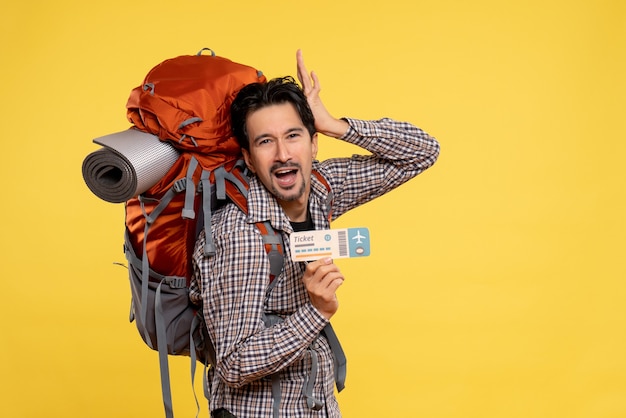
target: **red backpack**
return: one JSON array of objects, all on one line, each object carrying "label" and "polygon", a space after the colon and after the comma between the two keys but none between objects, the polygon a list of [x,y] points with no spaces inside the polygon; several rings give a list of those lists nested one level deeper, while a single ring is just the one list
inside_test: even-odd
[{"label": "red backpack", "polygon": [[[230,106],[237,92],[247,84],[265,81],[265,77],[256,69],[217,56],[211,51],[211,55],[203,55],[204,48],[196,55],[185,55],[163,61],[148,72],[142,84],[132,90],[126,106],[128,119],[140,131],[153,134],[163,141],[167,141],[182,152],[178,160],[161,180],[149,189],[126,202],[126,222],[133,248],[138,254],[145,250],[152,269],[170,275],[189,278],[191,271],[190,258],[197,235],[195,222],[186,222],[182,219],[195,219],[201,204],[196,193],[203,171],[210,172],[210,182],[215,183],[215,170],[220,166],[229,172],[233,170],[241,156],[241,151],[230,129]],[[156,209],[171,189],[175,195],[150,226],[150,240],[145,240],[143,229],[149,218],[145,217]],[[240,180],[244,169],[237,164]],[[185,194],[178,191],[185,186]],[[226,197],[221,193],[221,200]]]},{"label": "red backpack", "polygon": [[[128,119],[134,125],[130,129],[93,140],[106,147],[91,154],[83,161],[83,176],[90,190],[103,199],[115,203],[125,202],[125,236],[124,247],[128,265],[132,296],[131,316],[146,344],[159,353],[163,399],[166,417],[173,417],[173,412],[169,374],[168,355],[183,355],[191,357],[192,386],[197,360],[207,367],[215,362],[215,354],[203,318],[202,307],[192,304],[189,298],[189,287],[192,274],[192,256],[197,238],[203,229],[206,235],[205,255],[214,253],[211,231],[211,212],[227,202],[233,202],[246,214],[249,175],[236,140],[232,135],[230,125],[230,106],[238,91],[247,84],[266,81],[262,73],[251,67],[211,54],[203,55],[204,48],[196,55],[185,55],[163,61],[149,71],[141,85],[132,90],[126,106]],[[283,238],[267,221],[256,224],[264,240],[270,263],[269,286],[281,272],[283,267]],[[331,327],[327,327],[327,338],[337,353],[343,354]],[[313,172],[330,191],[330,186],[319,173]],[[205,397],[209,397],[205,379]],[[339,362],[345,366],[345,358]]]},{"label": "red backpack", "polygon": [[[102,150],[95,152],[98,158],[87,158],[83,164],[83,174],[90,189],[105,200],[125,203],[125,247],[132,293],[131,321],[135,321],[142,338],[149,347],[159,352],[163,398],[166,416],[173,417],[168,360],[168,354],[191,356],[192,378],[197,360],[207,366],[214,363],[214,352],[203,321],[202,308],[192,304],[189,298],[189,286],[192,273],[192,255],[198,235],[203,229],[207,235],[205,254],[214,252],[211,236],[210,221],[211,212],[224,202],[233,201],[247,214],[248,173],[241,157],[241,150],[230,129],[230,106],[237,92],[247,84],[266,81],[265,76],[254,68],[202,51],[195,55],[185,55],[163,61],[148,72],[141,85],[132,90],[126,106],[128,119],[134,125],[129,130],[93,140],[114,150],[130,167],[138,172],[158,172],[147,177],[159,179],[145,190],[113,186],[127,169],[101,168],[111,163]],[[282,268],[282,240],[276,240],[276,231],[267,223],[258,226],[269,242],[266,246],[271,262],[272,276],[278,276]],[[117,188],[127,190],[129,195],[113,196],[104,193]],[[130,148],[142,148],[132,156],[119,154],[131,154]],[[155,146],[164,143],[172,145],[164,150]],[[169,164],[167,171],[157,166]],[[172,165],[172,148],[175,159]]]}]

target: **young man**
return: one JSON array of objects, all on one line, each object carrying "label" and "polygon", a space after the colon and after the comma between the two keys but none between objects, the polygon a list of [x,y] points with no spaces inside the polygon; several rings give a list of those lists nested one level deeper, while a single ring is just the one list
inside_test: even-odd
[{"label": "young man", "polygon": [[[308,263],[291,261],[287,247],[282,272],[269,287],[270,265],[256,222],[269,220],[273,228],[280,233],[286,246],[292,231],[329,228],[328,203],[332,198],[332,219],[399,186],[434,164],[440,151],[437,141],[413,125],[388,119],[369,121],[336,118],[329,114],[319,97],[320,85],[315,72],[309,74],[298,50],[297,69],[302,89],[289,77],[243,87],[231,107],[233,131],[243,149],[245,162],[254,175],[250,185],[247,216],[230,203],[212,216],[212,227],[216,249],[215,257],[203,256],[204,235],[200,236],[194,258],[196,273],[192,287],[192,298],[203,304],[206,323],[216,350],[217,365],[209,369],[210,405],[214,417],[339,417],[340,413],[334,393],[335,374],[333,352],[323,331],[338,308],[336,292],[345,280],[340,270],[330,258]],[[317,162],[318,132],[362,147],[372,154]],[[280,318],[270,324],[269,316]],[[313,171],[320,173],[326,184]]]}]

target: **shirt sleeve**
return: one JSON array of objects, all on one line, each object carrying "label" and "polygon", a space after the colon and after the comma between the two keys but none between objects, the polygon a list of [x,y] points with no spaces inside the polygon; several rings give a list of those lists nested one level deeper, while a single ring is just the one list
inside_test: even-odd
[{"label": "shirt sleeve", "polygon": [[440,149],[438,141],[419,128],[407,122],[401,122],[386,118],[374,121],[345,118],[349,125],[348,130],[341,140],[358,146],[372,153],[368,155],[354,155],[349,158],[333,158],[320,163],[318,168],[330,182],[334,193],[333,210],[333,218],[382,195],[390,191],[416,176],[433,165],[438,158]]},{"label": "shirt sleeve", "polygon": [[282,322],[268,327],[263,322],[264,303],[269,282],[267,255],[262,244],[262,239],[253,224],[231,222],[239,215],[231,213],[230,220],[223,219],[218,222],[230,222],[224,227],[224,233],[214,236],[216,247],[216,256],[207,257],[198,253],[195,261],[201,278],[204,312],[208,330],[216,350],[216,371],[226,384],[233,387],[240,387],[250,382],[281,370],[298,359],[328,322],[310,303],[304,305]]}]

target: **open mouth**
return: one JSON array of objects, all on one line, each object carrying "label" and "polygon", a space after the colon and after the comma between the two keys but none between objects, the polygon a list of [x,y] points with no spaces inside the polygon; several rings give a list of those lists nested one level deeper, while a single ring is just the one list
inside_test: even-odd
[{"label": "open mouth", "polygon": [[278,184],[282,187],[287,187],[291,186],[296,182],[298,170],[299,169],[291,167],[289,168],[281,168],[274,171],[274,176],[276,177]]}]

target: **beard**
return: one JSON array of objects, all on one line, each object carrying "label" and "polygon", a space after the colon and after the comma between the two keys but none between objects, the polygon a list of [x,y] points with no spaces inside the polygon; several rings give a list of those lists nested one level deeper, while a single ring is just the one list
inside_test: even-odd
[{"label": "beard", "polygon": [[[299,190],[294,194],[288,194],[290,195],[285,194],[280,190],[274,186],[273,186],[271,191],[274,196],[279,200],[286,201],[295,201],[302,197],[305,193],[305,184],[303,178]],[[293,187],[294,189],[297,185]]]},{"label": "beard", "polygon": [[290,168],[297,169],[301,181],[295,183],[295,184],[286,190],[278,187],[274,181],[275,179],[273,175],[270,191],[278,199],[284,201],[294,201],[298,200],[305,195],[306,189],[306,183],[303,172],[299,164],[276,164],[272,167],[271,172],[283,168]]}]

